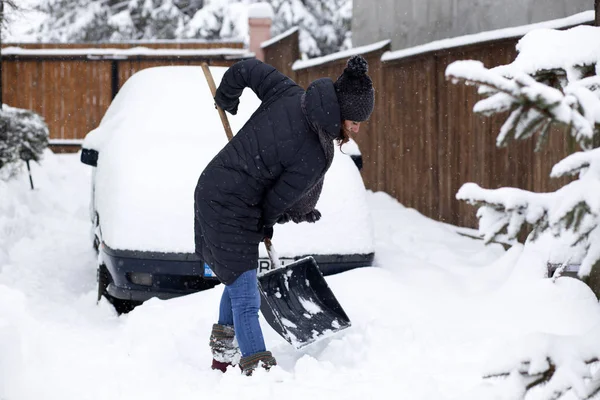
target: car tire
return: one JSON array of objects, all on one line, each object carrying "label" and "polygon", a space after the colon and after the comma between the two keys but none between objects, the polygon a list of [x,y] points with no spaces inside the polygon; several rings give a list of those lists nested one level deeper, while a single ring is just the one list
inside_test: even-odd
[{"label": "car tire", "polygon": [[131,300],[124,300],[115,298],[111,296],[107,296],[107,298],[111,303],[119,315],[128,313],[134,310],[138,306],[142,304],[142,302],[135,301]]},{"label": "car tire", "polygon": [[100,242],[100,238],[99,240],[98,236],[94,235],[93,246],[93,248],[97,255],[99,252]]},{"label": "car tire", "polygon": [[110,276],[106,266],[102,264],[98,266],[97,273],[97,302],[99,302],[103,296],[108,298],[107,289],[108,285],[110,282]]},{"label": "car tire", "polygon": [[103,296],[112,304],[116,311],[119,315],[131,312],[136,306],[143,304],[137,301],[129,300],[118,299],[108,294],[107,289],[111,281],[110,272],[109,274],[108,270],[103,264],[98,267],[97,276],[98,287],[97,290],[97,301],[99,302]]}]

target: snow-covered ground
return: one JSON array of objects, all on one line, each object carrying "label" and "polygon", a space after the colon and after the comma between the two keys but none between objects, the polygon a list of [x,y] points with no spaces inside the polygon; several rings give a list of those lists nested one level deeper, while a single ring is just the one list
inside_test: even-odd
[{"label": "snow-covered ground", "polygon": [[36,189],[31,191],[26,173],[9,182],[0,181],[0,400],[51,399],[219,399],[357,399],[388,398],[437,400],[503,398],[481,396],[482,375],[490,358],[510,342],[534,333],[578,335],[600,325],[600,308],[592,292],[578,280],[562,277],[554,283],[545,277],[545,249],[515,247],[505,252],[500,246],[484,247],[482,242],[457,235],[454,228],[431,220],[403,206],[384,193],[369,193],[368,199],[376,230],[376,265],[326,278],[354,324],[350,329],[301,350],[295,350],[264,324],[266,342],[280,364],[268,373],[260,370],[251,377],[244,377],[235,370],[225,374],[210,369],[209,331],[216,319],[222,287],[168,301],[150,300],[129,314],[118,317],[108,303],[95,304],[95,256],[89,235],[88,209],[90,168],[78,162],[78,155],[55,155],[48,152],[41,166],[32,165]]}]

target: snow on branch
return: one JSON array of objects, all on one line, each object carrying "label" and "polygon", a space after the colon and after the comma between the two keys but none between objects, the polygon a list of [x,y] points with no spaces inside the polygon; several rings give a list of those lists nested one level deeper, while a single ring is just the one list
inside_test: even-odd
[{"label": "snow on branch", "polygon": [[[513,78],[507,78],[494,69],[486,69],[480,61],[467,60],[454,62],[447,67],[446,76],[456,82],[462,81],[472,85],[476,85],[485,88],[479,92],[488,96],[476,104],[473,111],[486,115],[490,115],[510,110],[513,111],[505,122],[497,138],[497,146],[506,146],[511,139],[527,139],[539,132],[541,137],[539,143],[543,142],[553,122],[569,127],[572,135],[583,148],[591,148],[594,137],[600,135],[600,91],[591,91],[591,80],[584,83],[576,81],[566,86],[563,91],[543,83],[524,73],[514,72]],[[599,83],[594,79],[594,84]]]},{"label": "snow on branch", "polygon": [[527,391],[535,387],[539,390],[538,394],[539,398],[548,399],[558,399],[570,392],[580,399],[590,399],[600,391],[600,347],[597,343],[600,332],[600,325],[581,336],[561,336],[546,334],[534,334],[504,346],[493,356],[485,374],[486,379],[503,377],[511,379],[521,386],[519,399],[523,399]]},{"label": "snow on branch", "polygon": [[[548,230],[557,237],[568,237],[571,246],[581,246],[586,250],[578,274],[583,278],[590,274],[595,265],[600,265],[600,196],[600,151],[600,100],[600,27],[581,26],[564,31],[556,31],[545,29],[533,31],[524,36],[517,46],[520,55],[509,65],[488,69],[480,61],[466,60],[454,62],[447,67],[446,76],[454,81],[478,86],[479,92],[484,98],[475,105],[474,111],[486,115],[508,112],[507,117],[497,136],[497,146],[506,146],[510,141],[527,139],[539,132],[538,149],[543,144],[552,124],[562,125],[578,143],[582,151],[571,155],[556,164],[551,173],[551,177],[576,176],[576,180],[551,193],[535,193],[515,188],[484,189],[472,183],[464,184],[455,197],[478,207],[479,229],[488,243],[500,235],[505,235],[514,240],[528,225],[532,228],[529,238],[533,241]],[[595,37],[599,41],[589,41]]]},{"label": "snow on branch", "polygon": [[5,179],[14,177],[19,169],[19,161],[39,161],[43,154],[44,149],[47,147],[49,134],[47,125],[42,117],[32,111],[11,107],[4,105],[0,112],[0,177]]},{"label": "snow on branch", "polygon": [[[518,58],[509,65],[488,69],[481,62],[469,60],[455,62],[447,67],[446,76],[454,81],[477,86],[482,99],[474,107],[474,111],[488,116],[507,112],[506,119],[497,136],[496,146],[506,146],[510,141],[527,139],[539,133],[537,150],[544,142],[552,125],[559,125],[575,139],[582,151],[569,155],[553,167],[551,177],[576,177],[555,192],[537,193],[515,188],[484,189],[474,183],[464,183],[455,197],[478,207],[479,229],[487,243],[502,235],[514,240],[526,227],[531,227],[526,247],[548,232],[570,246],[571,257],[576,254],[579,262],[578,276],[588,283],[598,297],[598,284],[591,285],[600,275],[600,150],[600,27],[581,26],[564,31],[542,29],[530,32],[517,44]],[[582,337],[562,337],[540,334],[502,348],[495,356],[486,378],[507,377],[506,389],[511,390],[511,398],[524,399],[530,389],[534,388],[541,399],[577,398],[589,399],[600,393],[600,325]]]},{"label": "snow on branch", "polygon": [[600,191],[600,181],[597,176],[590,176],[571,182],[555,192],[549,193],[537,193],[514,188],[484,189],[473,183],[464,184],[455,197],[478,207],[479,229],[483,234],[486,243],[491,243],[499,237],[506,237],[510,240],[516,239],[518,235],[528,227],[532,228],[530,239],[535,240],[548,230],[555,236],[561,236],[567,231],[573,234],[570,238],[570,246],[583,245],[585,252],[578,274],[581,278],[587,277],[600,259],[600,229],[597,218],[600,214],[600,200],[597,195]]},{"label": "snow on branch", "polygon": [[520,40],[517,46],[519,54],[511,64],[488,69],[481,62],[470,60],[458,61],[449,65],[445,75],[455,83],[460,81],[479,86],[479,93],[485,97],[475,105],[474,111],[486,115],[491,115],[502,112],[511,111],[497,138],[498,146],[506,146],[511,139],[528,139],[536,133],[540,134],[537,148],[539,149],[545,140],[552,124],[557,124],[565,126],[583,149],[597,147],[593,142],[600,140],[600,78],[599,74],[600,48],[600,28],[587,26],[579,26],[565,31],[542,29],[531,31]]}]

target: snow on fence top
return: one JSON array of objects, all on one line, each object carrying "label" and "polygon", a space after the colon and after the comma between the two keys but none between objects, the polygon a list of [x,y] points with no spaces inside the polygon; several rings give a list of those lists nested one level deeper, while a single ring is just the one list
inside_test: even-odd
[{"label": "snow on fence top", "polygon": [[292,68],[294,71],[319,65],[333,61],[350,57],[356,55],[364,54],[378,50],[384,47],[390,43],[390,40],[385,40],[373,44],[354,48],[324,56],[306,60],[298,60],[293,64]]},{"label": "snow on fence top", "polygon": [[556,29],[588,23],[594,21],[595,17],[594,10],[576,14],[569,17],[558,19],[532,24],[483,32],[475,34],[440,40],[417,46],[383,54],[381,61],[391,61],[435,51],[474,44],[497,40],[524,36],[529,32],[536,29]]},{"label": "snow on fence top", "polygon": [[2,54],[6,56],[52,56],[61,57],[84,56],[99,56],[111,58],[126,58],[130,56],[172,56],[179,57],[218,56],[241,57],[253,57],[254,53],[249,52],[247,49],[225,48],[201,49],[154,49],[143,47],[135,47],[127,49],[107,48],[94,48],[72,49],[59,48],[35,49],[27,49],[19,47],[7,47],[2,50]]},{"label": "snow on fence top", "polygon": [[268,40],[261,43],[261,48],[265,48],[291,35],[299,30],[299,28],[298,27],[294,27]]},{"label": "snow on fence top", "polygon": [[557,30],[543,29],[530,32],[521,39],[516,47],[519,53],[515,60],[510,64],[496,68],[502,73],[511,76],[518,72],[524,72],[528,74],[534,74],[539,71],[561,69],[567,73],[567,78],[571,80],[569,74],[576,73],[575,66],[597,65],[600,61],[600,31],[597,27],[582,25],[566,30]]},{"label": "snow on fence top", "polygon": [[273,9],[270,4],[265,2],[259,3],[254,3],[248,6],[248,18],[265,18],[274,19],[274,14]]}]

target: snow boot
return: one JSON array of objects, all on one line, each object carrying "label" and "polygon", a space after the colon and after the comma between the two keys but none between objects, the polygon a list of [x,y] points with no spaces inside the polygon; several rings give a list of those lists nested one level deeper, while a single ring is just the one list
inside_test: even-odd
[{"label": "snow boot", "polygon": [[214,324],[212,330],[210,338],[210,344],[212,355],[213,355],[212,368],[224,372],[226,372],[227,367],[238,364],[241,356],[239,349],[235,340],[235,336],[234,327],[230,325],[226,325]]},{"label": "snow boot", "polygon": [[269,369],[277,364],[275,359],[270,351],[264,351],[245,357],[241,358],[240,362],[240,366],[243,374],[247,376],[251,376],[253,372],[260,364],[264,369],[268,371]]}]

